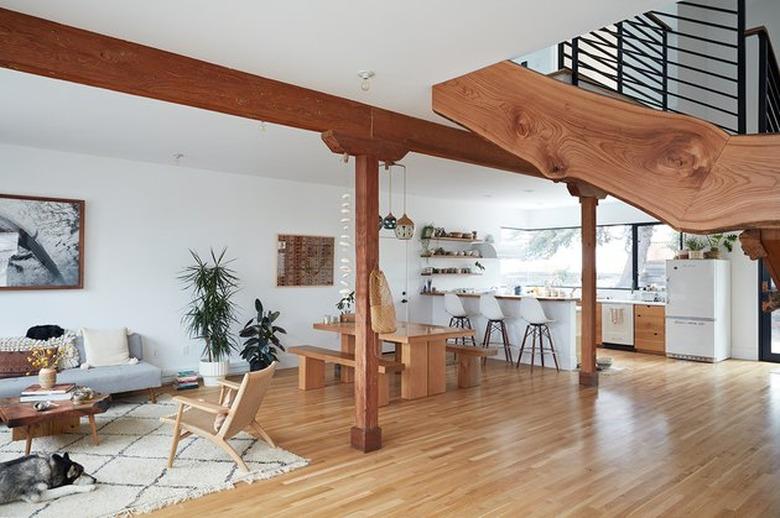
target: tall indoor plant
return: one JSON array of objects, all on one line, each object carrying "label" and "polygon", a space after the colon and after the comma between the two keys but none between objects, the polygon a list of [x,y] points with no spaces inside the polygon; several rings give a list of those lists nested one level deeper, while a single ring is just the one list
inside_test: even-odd
[{"label": "tall indoor plant", "polygon": [[250,371],[262,370],[278,360],[276,347],[285,350],[276,334],[286,334],[286,330],[273,324],[280,315],[279,311],[265,311],[260,299],[255,299],[256,317],[248,321],[240,333],[241,338],[248,338],[244,343],[244,347],[240,354],[242,358],[249,362]]},{"label": "tall indoor plant", "polygon": [[214,386],[227,375],[229,368],[229,357],[236,344],[235,339],[231,332],[231,326],[237,322],[235,315],[236,307],[233,298],[238,289],[238,278],[229,266],[232,261],[225,259],[226,248],[218,256],[212,248],[209,259],[203,260],[196,252],[189,250],[195,263],[185,268],[179,277],[186,291],[191,292],[192,296],[185,313],[183,321],[191,337],[201,339],[205,342],[201,360],[199,366],[199,370],[206,386]]}]

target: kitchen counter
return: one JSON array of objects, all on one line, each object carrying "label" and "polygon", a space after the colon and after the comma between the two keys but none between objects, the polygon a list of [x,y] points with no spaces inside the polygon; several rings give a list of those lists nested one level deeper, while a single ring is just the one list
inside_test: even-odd
[{"label": "kitchen counter", "polygon": [[[495,294],[496,298],[500,300],[519,300],[523,298],[535,298],[540,301],[570,301],[579,302],[580,298],[566,297],[541,297],[529,295]],[[456,293],[459,297],[474,298],[478,298],[483,294],[479,293]],[[445,292],[434,292],[430,293],[422,293],[422,295],[431,296],[443,296]]]},{"label": "kitchen counter", "polygon": [[597,302],[603,304],[628,304],[637,305],[660,306],[665,306],[666,302],[649,301],[633,300],[611,299],[597,299]]},{"label": "kitchen counter", "polygon": [[[533,297],[539,300],[547,317],[553,321],[549,326],[558,356],[561,370],[577,370],[577,304],[579,299],[568,297]],[[527,324],[520,315],[520,300],[529,296],[508,295],[495,295],[506,318],[506,324],[514,360],[516,361]],[[451,317],[444,308],[444,292],[435,292],[419,298],[420,303],[415,309],[415,319],[438,325],[447,325]],[[487,321],[480,313],[478,293],[458,294],[476,332],[476,344],[482,344]],[[504,355],[502,346],[496,333],[494,332],[491,345],[499,348],[498,355],[493,358],[503,360]],[[521,363],[530,363],[530,340],[529,338]],[[549,353],[545,359],[545,368],[555,368]],[[539,366],[539,356],[534,362]]]}]

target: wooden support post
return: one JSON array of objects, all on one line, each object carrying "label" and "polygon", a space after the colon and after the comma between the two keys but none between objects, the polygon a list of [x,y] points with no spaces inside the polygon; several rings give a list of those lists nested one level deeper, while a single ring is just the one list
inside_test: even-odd
[{"label": "wooden support post", "polygon": [[379,251],[379,236],[377,222],[379,211],[379,162],[376,156],[358,155],[356,159],[355,180],[355,204],[356,266],[355,289],[356,326],[354,388],[355,394],[355,425],[351,430],[351,446],[366,453],[381,448],[381,429],[378,422],[378,359],[376,354],[378,338],[371,325],[369,296],[369,278],[372,271],[378,267]]},{"label": "wooden support post", "polygon": [[582,280],[582,291],[581,302],[582,306],[581,323],[581,366],[579,378],[580,384],[584,386],[598,386],[598,372],[596,368],[596,338],[595,334],[596,322],[596,210],[598,199],[594,197],[580,197],[581,208]]}]

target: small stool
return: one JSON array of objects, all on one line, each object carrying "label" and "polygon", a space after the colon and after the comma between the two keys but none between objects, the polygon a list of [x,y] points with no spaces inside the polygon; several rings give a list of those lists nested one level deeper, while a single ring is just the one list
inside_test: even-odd
[{"label": "small stool", "polygon": [[[464,329],[473,329],[468,313],[466,312],[461,300],[455,293],[445,293],[444,298],[445,310],[451,317],[449,323],[449,327],[454,327]],[[470,338],[473,346],[476,346],[475,338],[472,335]],[[461,337],[462,344],[466,346],[466,337]],[[456,345],[458,342],[458,338],[454,338]]]},{"label": "small stool", "polygon": [[[546,352],[552,355],[555,365],[557,371],[560,371],[558,361],[557,354],[548,324],[553,322],[553,320],[548,319],[540,303],[536,298],[528,297],[520,300],[520,313],[522,318],[528,322],[523,339],[516,366],[518,369],[523,354],[527,339],[530,333],[532,342],[531,349],[531,370],[533,370],[536,353],[537,338],[539,345],[539,352],[542,368],[545,365],[544,356]],[[546,336],[549,344],[549,349],[544,349],[544,337]]]},{"label": "small stool", "polygon": [[[489,347],[493,331],[499,331],[501,335],[506,361],[511,365],[513,362],[512,353],[505,321],[506,317],[503,312],[495,296],[491,294],[485,294],[480,297],[480,312],[488,321],[486,327],[482,346],[486,348]],[[486,363],[486,358],[483,358],[483,364]]]}]

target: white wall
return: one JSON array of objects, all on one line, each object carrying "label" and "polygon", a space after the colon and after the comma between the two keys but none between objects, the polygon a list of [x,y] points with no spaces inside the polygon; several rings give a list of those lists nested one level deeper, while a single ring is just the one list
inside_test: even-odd
[{"label": "white wall", "polygon": [[[283,312],[279,323],[290,332],[283,344],[313,344],[337,347],[337,337],[310,329],[313,321],[337,312],[334,305],[339,298],[337,287],[283,288],[275,287],[275,240],[278,232],[337,236],[340,198],[344,188],[200,170],[14,146],[0,145],[0,192],[84,199],[86,203],[85,290],[0,291],[0,336],[22,335],[32,324],[55,323],[67,328],[127,326],[145,336],[146,358],[168,372],[197,366],[201,345],[187,337],[179,323],[186,297],[175,277],[190,260],[188,248],[206,254],[211,246],[217,249],[227,246],[243,286],[239,299],[242,322],[250,319],[253,299],[259,296],[266,306]],[[419,228],[428,221],[454,229],[496,233],[501,225],[521,225],[521,213],[488,202],[460,203],[438,199],[409,197],[408,212]],[[409,253],[409,292],[412,315],[418,320],[429,318],[430,311],[415,315],[422,281],[419,275],[421,264],[419,239],[404,242],[387,238],[390,233],[384,230],[380,245],[381,264],[393,286],[395,298],[400,301],[406,271],[403,255]],[[436,285],[443,288],[486,282],[497,274],[497,264],[485,261],[487,277],[436,279]],[[295,366],[295,358],[287,355],[282,366]],[[399,212],[400,196],[394,199],[395,213]],[[387,212],[386,197],[382,197],[382,214]]]}]

